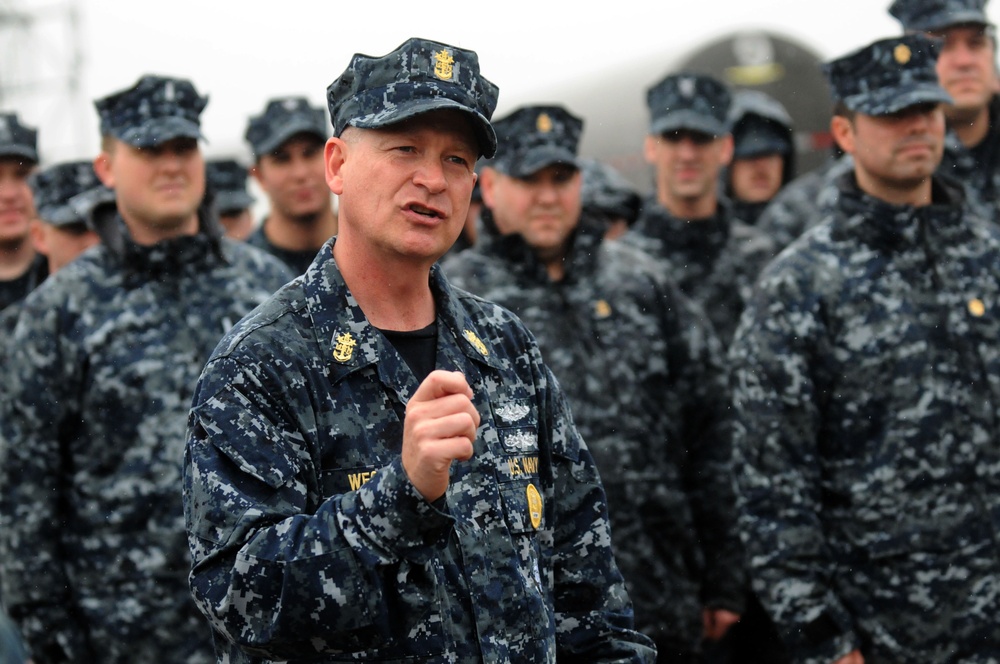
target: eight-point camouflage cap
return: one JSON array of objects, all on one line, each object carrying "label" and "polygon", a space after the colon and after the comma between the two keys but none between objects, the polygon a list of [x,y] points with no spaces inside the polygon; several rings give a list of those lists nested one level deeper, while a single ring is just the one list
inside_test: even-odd
[{"label": "eight-point camouflage cap", "polygon": [[216,209],[221,212],[238,211],[246,209],[253,205],[255,200],[247,191],[247,181],[248,173],[246,167],[232,159],[219,159],[206,162],[206,169],[207,179],[214,192]]},{"label": "eight-point camouflage cap", "polygon": [[549,165],[560,163],[578,167],[576,155],[584,121],[558,106],[531,106],[519,109],[494,122],[498,143],[495,157],[488,165],[508,175],[518,178],[526,177]]},{"label": "eight-point camouflage cap", "polygon": [[69,201],[69,205],[77,216],[85,220],[88,226],[95,231],[100,231],[102,226],[113,222],[117,212],[117,204],[115,190],[100,184],[74,196]]},{"label": "eight-point camouflage cap", "polygon": [[875,116],[890,114],[911,106],[927,103],[952,103],[952,99],[939,83],[935,67],[938,53],[938,43],[918,32],[901,37],[880,40],[840,58],[824,64],[822,68],[830,84],[834,98],[843,102],[849,110]]},{"label": "eight-point camouflage cap", "polygon": [[478,137],[481,156],[492,157],[496,150],[496,136],[490,122],[498,98],[498,87],[480,74],[478,58],[476,52],[424,39],[411,38],[387,55],[379,57],[355,54],[347,68],[326,90],[335,136],[340,136],[346,127],[375,128],[387,126],[429,111],[455,109],[469,114]]},{"label": "eight-point camouflage cap", "polygon": [[728,133],[727,118],[731,96],[725,85],[713,77],[692,73],[681,73],[668,76],[647,91],[647,104],[651,114],[650,134],[657,135],[680,130],[695,131],[715,136],[721,136]]},{"label": "eight-point camouflage cap", "polygon": [[935,31],[962,24],[971,24],[992,25],[985,14],[985,6],[989,0],[895,0],[889,8],[889,13],[898,19],[905,31]]},{"label": "eight-point camouflage cap", "polygon": [[133,87],[113,94],[94,102],[100,117],[100,128],[102,135],[111,135],[135,147],[149,147],[176,138],[203,138],[200,129],[200,114],[208,102],[208,98],[199,95],[191,82],[184,79],[147,75],[142,77]]},{"label": "eight-point camouflage cap", "polygon": [[87,218],[72,207],[70,199],[101,184],[94,171],[92,161],[74,161],[51,166],[36,173],[28,180],[33,191],[38,215],[42,220],[55,226],[61,226],[86,223]]},{"label": "eight-point camouflage cap", "polygon": [[734,93],[729,113],[729,122],[734,142],[734,158],[748,158],[772,154],[788,155],[793,151],[792,132],[792,119],[782,104],[771,96],[756,90],[739,90]]},{"label": "eight-point camouflage cap", "polygon": [[37,130],[25,126],[21,124],[16,114],[12,113],[0,113],[0,157],[21,157],[35,163],[39,162],[37,150]]},{"label": "eight-point camouflage cap", "polygon": [[250,143],[256,159],[275,150],[295,135],[302,134],[314,135],[325,141],[328,135],[328,126],[326,109],[310,106],[309,101],[301,97],[287,97],[268,101],[264,113],[251,118],[244,137]]}]

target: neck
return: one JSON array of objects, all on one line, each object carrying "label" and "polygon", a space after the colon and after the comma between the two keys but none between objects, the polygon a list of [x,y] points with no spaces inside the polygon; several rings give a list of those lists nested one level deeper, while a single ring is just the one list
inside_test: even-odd
[{"label": "neck", "polygon": [[862,173],[856,172],[856,177],[859,188],[867,194],[891,205],[920,207],[930,205],[932,201],[932,182],[930,177],[926,178],[917,185],[902,185],[896,186],[890,183],[880,182],[867,177]]},{"label": "neck", "polygon": [[696,198],[672,198],[662,192],[658,197],[659,204],[663,207],[675,218],[692,220],[712,218],[715,214],[717,207],[717,199],[713,196],[708,196]]},{"label": "neck", "polygon": [[374,327],[387,330],[406,331],[424,328],[435,320],[436,308],[429,282],[430,265],[401,260],[386,260],[385,256],[375,256],[363,249],[355,249],[350,237],[341,234],[334,245],[333,253],[339,269],[349,289],[368,320]]},{"label": "neck", "polygon": [[273,210],[265,221],[264,233],[268,241],[273,245],[282,249],[293,251],[316,251],[331,237],[337,234],[338,226],[336,217],[331,207],[325,207],[320,212],[300,217],[292,217]]},{"label": "neck", "polygon": [[128,229],[132,239],[136,244],[148,246],[170,239],[197,234],[199,227],[199,220],[197,214],[193,214],[188,219],[175,223],[160,225],[154,225],[147,223],[141,223],[123,214],[123,219]]},{"label": "neck", "polygon": [[989,106],[970,111],[958,109],[952,110],[949,114],[949,125],[966,148],[975,148],[986,136],[990,128]]},{"label": "neck", "polygon": [[22,239],[5,243],[0,243],[0,280],[8,281],[21,277],[29,267],[34,259],[36,254],[31,242],[26,239]]}]

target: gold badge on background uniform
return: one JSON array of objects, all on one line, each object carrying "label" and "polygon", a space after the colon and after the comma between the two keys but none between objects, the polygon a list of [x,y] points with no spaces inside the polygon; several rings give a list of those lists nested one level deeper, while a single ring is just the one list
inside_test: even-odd
[{"label": "gold badge on background uniform", "polygon": [[910,48],[905,44],[898,44],[893,51],[894,58],[898,64],[904,65],[908,63],[912,56]]},{"label": "gold badge on background uniform", "polygon": [[968,312],[975,317],[982,317],[985,313],[985,306],[981,299],[974,298],[968,301]]},{"label": "gold badge on background uniform", "polygon": [[483,341],[479,339],[475,333],[467,329],[463,331],[464,337],[475,347],[477,351],[484,356],[489,356],[489,351]]},{"label": "gold badge on background uniform", "polygon": [[610,304],[605,299],[596,300],[594,307],[594,311],[597,318],[602,319],[609,317],[611,315],[612,311]]},{"label": "gold badge on background uniform", "polygon": [[347,362],[352,358],[356,342],[350,333],[345,333],[337,336],[333,352],[333,358],[339,362]]},{"label": "gold badge on background uniform", "polygon": [[451,80],[453,75],[453,69],[454,59],[450,53],[446,50],[442,50],[433,54],[435,62],[435,67],[434,72],[437,77],[443,80]]},{"label": "gold badge on background uniform", "polygon": [[532,526],[537,529],[541,526],[542,516],[543,503],[541,495],[537,489],[533,484],[528,484],[526,491],[529,515]]},{"label": "gold badge on background uniform", "polygon": [[548,133],[552,131],[553,125],[551,118],[547,113],[541,113],[536,120],[536,128],[541,133]]}]

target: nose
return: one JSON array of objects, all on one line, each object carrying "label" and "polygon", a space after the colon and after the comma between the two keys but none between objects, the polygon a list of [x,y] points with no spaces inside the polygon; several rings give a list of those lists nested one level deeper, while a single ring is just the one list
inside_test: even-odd
[{"label": "nose", "polygon": [[413,178],[413,182],[417,185],[425,188],[432,193],[439,193],[445,189],[446,185],[446,179],[443,165],[438,157],[429,157],[421,159],[416,168]]}]

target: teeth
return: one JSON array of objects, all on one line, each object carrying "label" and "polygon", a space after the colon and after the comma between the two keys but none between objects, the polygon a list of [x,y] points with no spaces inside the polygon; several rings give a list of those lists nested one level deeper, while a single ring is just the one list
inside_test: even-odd
[{"label": "teeth", "polygon": [[411,209],[419,214],[425,216],[436,217],[437,215],[436,213],[426,208],[419,206],[412,206]]}]

